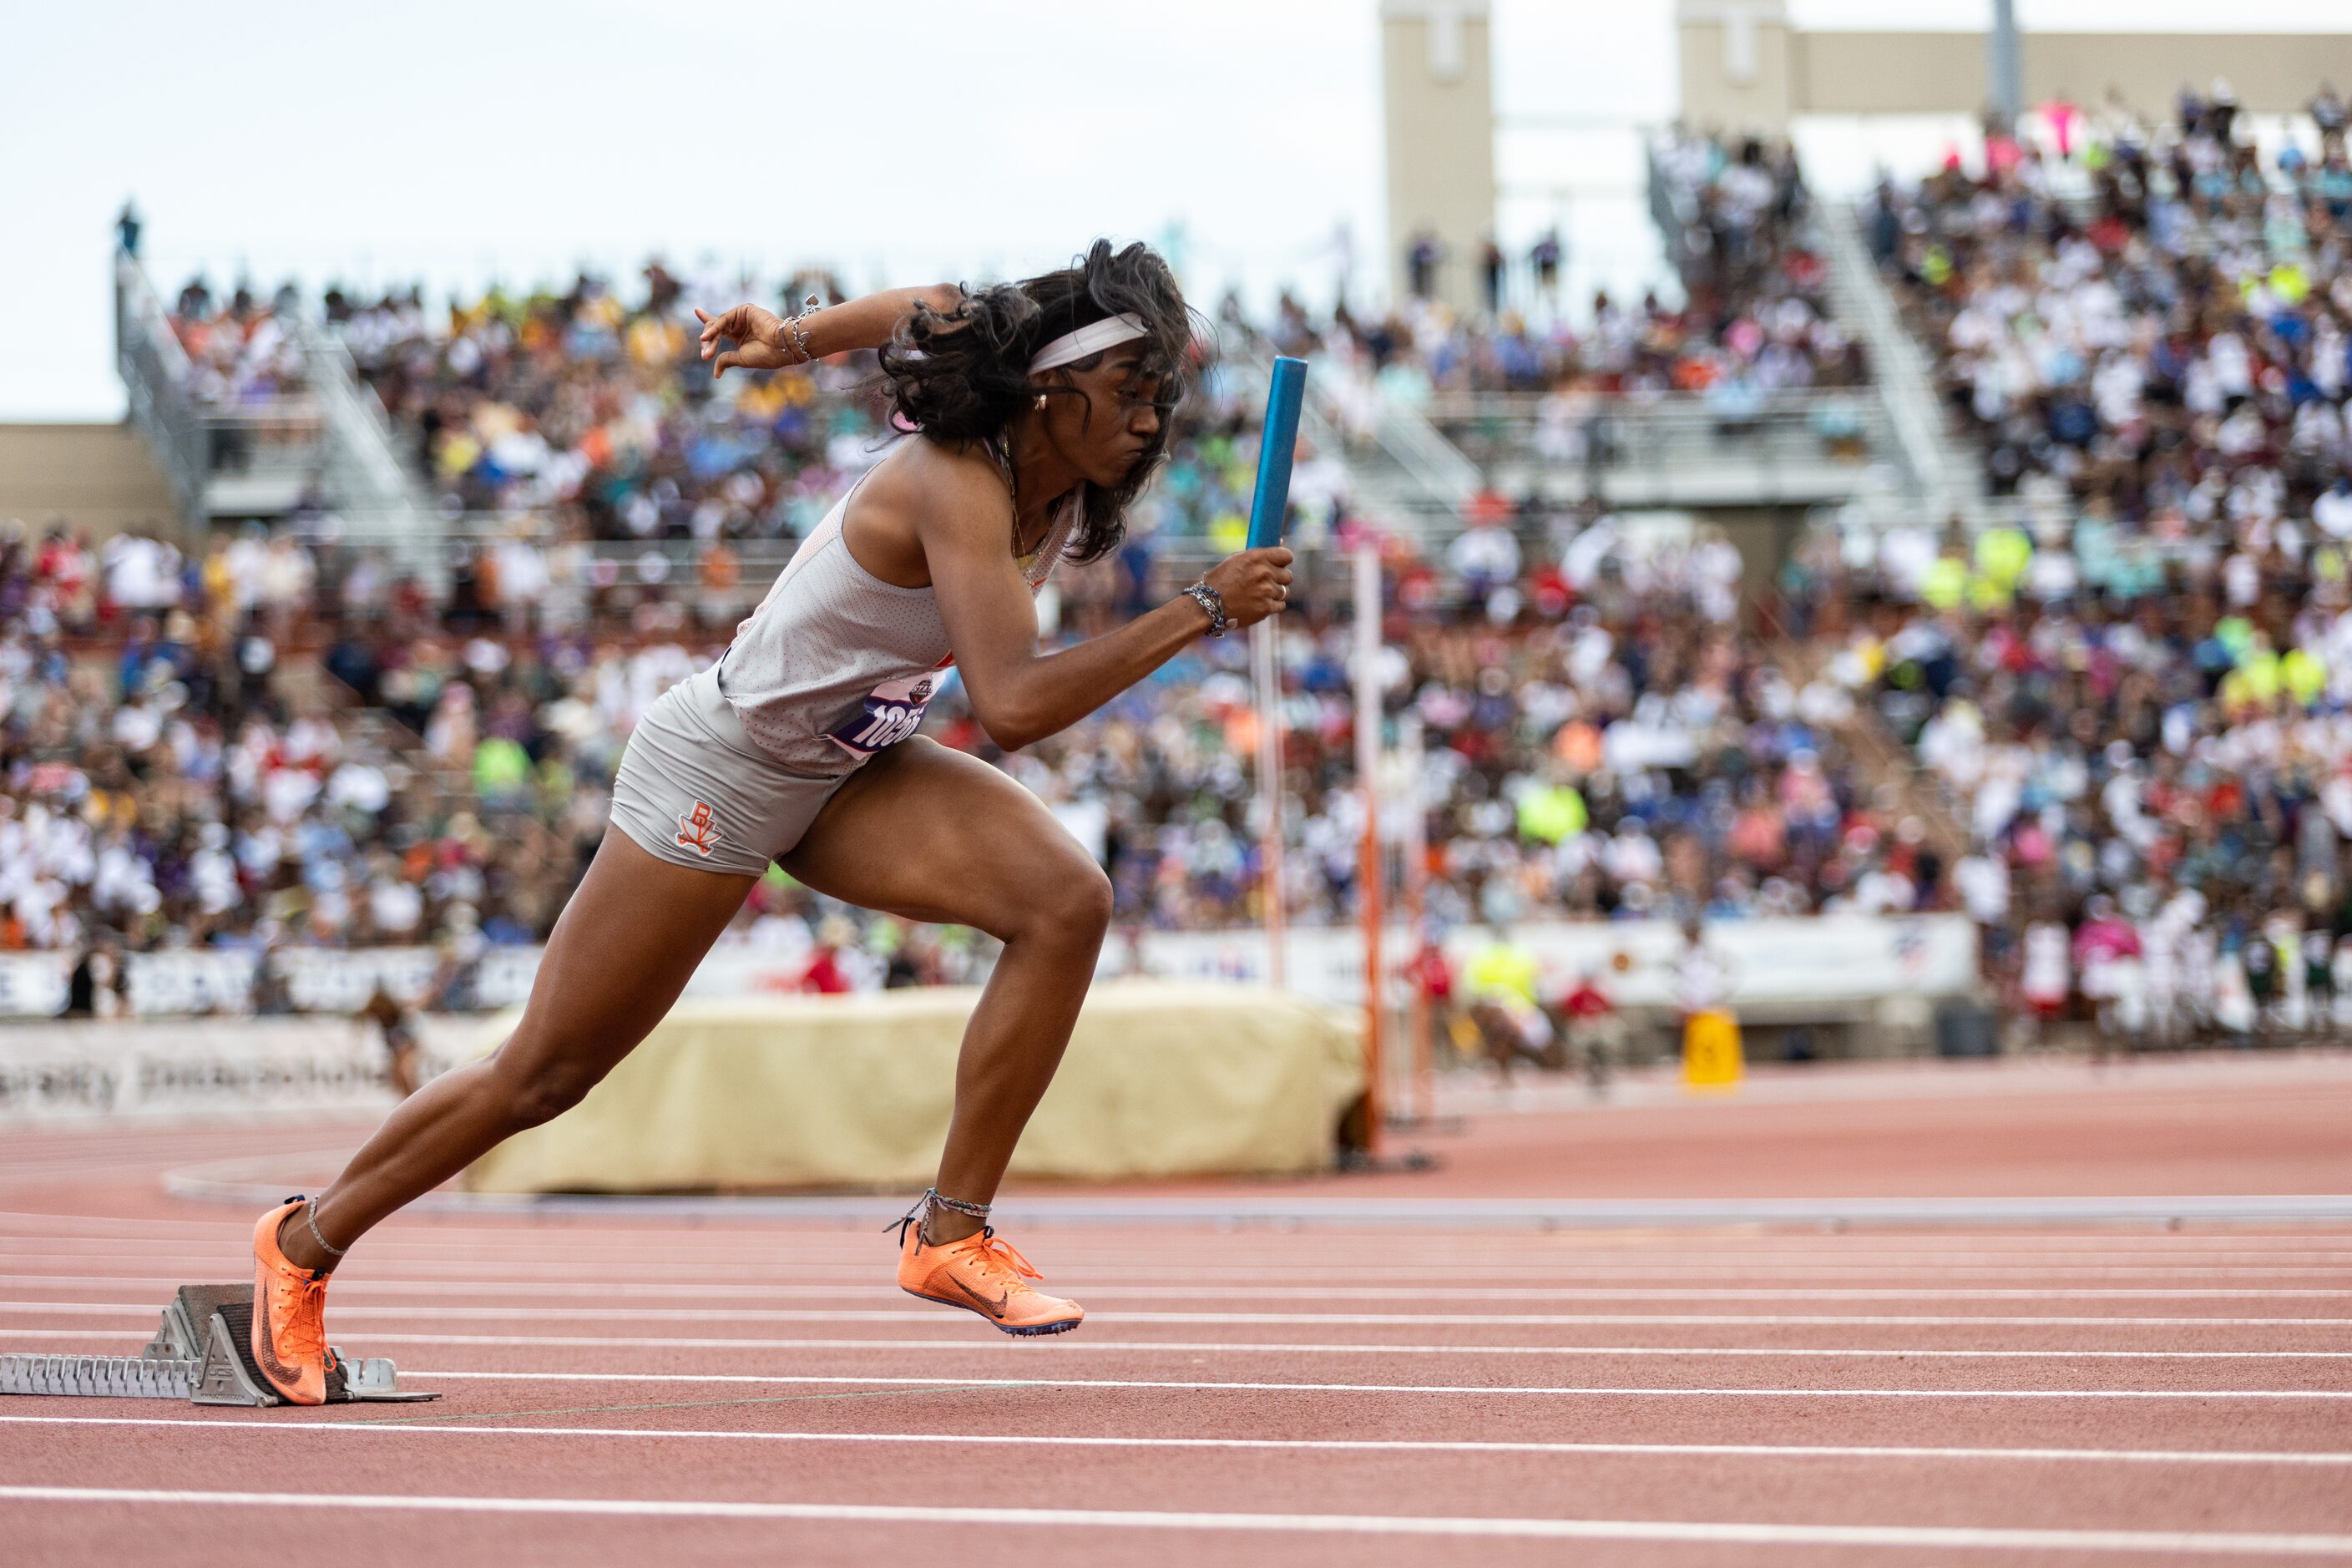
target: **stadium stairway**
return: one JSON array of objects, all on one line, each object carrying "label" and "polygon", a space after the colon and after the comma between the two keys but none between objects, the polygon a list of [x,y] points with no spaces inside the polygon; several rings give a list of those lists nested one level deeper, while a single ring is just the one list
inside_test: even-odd
[{"label": "stadium stairway", "polygon": [[1927,355],[1906,327],[1898,305],[1873,261],[1864,240],[1860,204],[1823,205],[1815,226],[1828,260],[1828,298],[1834,314],[1864,342],[1875,391],[1894,435],[1918,505],[1937,525],[1955,516],[1972,531],[1985,524],[1989,513],[1981,457],[1948,422]]},{"label": "stadium stairway", "polygon": [[282,669],[288,689],[299,707],[330,713],[342,740],[347,758],[382,770],[398,794],[411,776],[428,779],[442,800],[471,801],[475,790],[472,777],[467,771],[448,766],[428,751],[423,737],[385,709],[368,706],[356,692],[310,655],[289,658]]},{"label": "stadium stairway", "polygon": [[[1439,549],[1460,527],[1465,505],[1483,485],[1478,467],[1419,411],[1382,399],[1371,428],[1355,437],[1338,397],[1322,378],[1308,375],[1300,431],[1317,449],[1338,455],[1348,469],[1352,510],[1380,529],[1412,539],[1424,550]],[[1252,341],[1232,356],[1249,384],[1248,399],[1261,398],[1272,364],[1272,352],[1263,342]]]},{"label": "stadium stairway", "polygon": [[425,489],[404,467],[392,444],[389,424],[373,394],[359,380],[342,346],[315,319],[289,318],[302,363],[301,387],[257,405],[205,403],[191,393],[191,368],[171,324],[168,308],[134,257],[119,251],[114,260],[117,367],[125,387],[130,426],[143,442],[191,542],[216,523],[285,517],[307,500],[320,501],[341,518],[345,539],[383,546],[403,567],[436,586],[446,568],[441,516]]},{"label": "stadium stairway", "polygon": [[[1866,798],[1887,801],[1896,817],[1914,817],[1920,823],[1926,841],[1949,864],[1969,852],[1971,837],[1945,780],[1922,764],[1867,703],[1857,702],[1834,732],[1859,771]],[[1770,643],[1771,657],[1790,683],[1800,689],[1822,676],[1837,650],[1803,638],[1778,637]]]},{"label": "stadium stairway", "polygon": [[446,584],[446,528],[438,506],[423,479],[400,456],[388,416],[373,390],[360,378],[350,353],[340,338],[315,321],[304,319],[296,329],[322,416],[327,438],[323,449],[325,482],[345,519],[346,535],[367,534],[385,546],[399,566],[438,590]]}]

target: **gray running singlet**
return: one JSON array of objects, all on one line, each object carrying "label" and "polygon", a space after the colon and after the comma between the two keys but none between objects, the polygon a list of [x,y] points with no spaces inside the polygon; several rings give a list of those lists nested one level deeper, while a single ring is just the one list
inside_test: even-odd
[{"label": "gray running singlet", "polygon": [[[953,658],[932,587],[906,588],[881,581],[857,563],[846,544],[842,527],[854,484],[797,550],[752,615],[741,623],[720,668],[720,689],[751,742],[788,771],[818,777],[844,776],[880,749],[913,735]],[[1033,595],[1044,585],[1076,530],[1086,497],[1083,485],[1066,500],[1036,553],[1022,565]]]}]

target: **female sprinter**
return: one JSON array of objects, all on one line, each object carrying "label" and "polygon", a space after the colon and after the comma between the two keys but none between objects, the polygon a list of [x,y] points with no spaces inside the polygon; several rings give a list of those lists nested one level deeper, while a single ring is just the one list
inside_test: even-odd
[{"label": "female sprinter", "polygon": [[1106,876],[1034,797],[990,764],[912,734],[946,665],[957,665],[977,721],[1007,751],[1063,730],[1163,664],[1199,637],[1276,614],[1287,597],[1289,552],[1260,549],[1229,558],[1181,595],[1107,637],[1041,654],[1032,598],[1059,559],[1099,557],[1120,539],[1124,514],[1164,454],[1192,345],[1192,320],[1168,267],[1146,247],[1099,243],[1074,268],[966,295],[951,286],[883,293],[784,320],[751,305],[703,320],[702,352],[718,374],[876,348],[898,424],[911,429],[803,543],[717,667],[667,691],[633,731],[613,789],[613,826],[553,931],[519,1027],[492,1058],[438,1078],[400,1106],[323,1193],[274,1208],[257,1224],[253,1350],[262,1373],[292,1403],[322,1402],[335,1375],[322,1320],[329,1272],[360,1236],[504,1140],[572,1106],[659,1021],[772,859],[822,893],[908,919],[972,925],[1004,943],[961,1042],[953,1112],[936,1184],[900,1228],[898,1283],[914,1295],[975,1311],[1011,1334],[1055,1333],[1078,1324],[1081,1308],[1033,1289],[1037,1273],[984,1222],[1016,1140],[1056,1068],[1089,983],[1112,903]]}]

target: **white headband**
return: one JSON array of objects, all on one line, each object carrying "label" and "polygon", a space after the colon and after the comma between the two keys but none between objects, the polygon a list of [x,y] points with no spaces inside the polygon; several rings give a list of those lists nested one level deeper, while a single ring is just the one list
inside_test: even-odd
[{"label": "white headband", "polygon": [[1115,315],[1088,324],[1045,343],[1027,367],[1030,374],[1074,363],[1112,346],[1149,335],[1149,331],[1139,316],[1130,312]]}]

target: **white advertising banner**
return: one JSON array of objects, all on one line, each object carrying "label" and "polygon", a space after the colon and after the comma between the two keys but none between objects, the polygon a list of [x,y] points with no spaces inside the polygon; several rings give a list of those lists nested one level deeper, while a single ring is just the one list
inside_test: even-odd
[{"label": "white advertising banner", "polygon": [[[435,948],[420,946],[344,950],[289,948],[277,951],[270,960],[287,984],[287,995],[296,1012],[352,1015],[365,1004],[380,981],[396,997],[414,1005],[424,998],[440,960]],[[187,949],[133,953],[126,961],[130,1012],[143,1018],[247,1015],[254,1007],[254,980],[261,955],[250,949]],[[73,960],[60,952],[0,954],[0,1017],[56,1017],[66,1006]],[[470,988],[477,1009],[494,1009],[520,1004],[526,998],[542,951],[535,947],[490,947],[475,965]],[[118,1005],[110,994],[99,1001],[100,1016],[109,1016]]]},{"label": "white advertising banner", "polygon": [[[1901,995],[1933,999],[1967,994],[1978,977],[1978,932],[1965,915],[1941,914],[1901,917],[1835,917],[1725,921],[1707,925],[1704,939],[1730,972],[1730,1005],[1793,1014],[1815,1006],[1840,1013]],[[1598,975],[1622,1007],[1673,1006],[1673,975],[1685,939],[1671,921],[1630,922],[1528,922],[1512,927],[1508,937],[1536,957],[1546,989],[1565,991],[1586,971]],[[1266,974],[1267,943],[1262,931],[1146,933],[1139,946],[1113,938],[1105,953],[1103,973],[1262,983]],[[1291,988],[1336,1004],[1360,1005],[1363,986],[1363,937],[1354,928],[1292,929],[1286,943],[1286,979]],[[1484,927],[1465,927],[1447,935],[1443,946],[1457,970],[1494,938]],[[1411,950],[1405,931],[1393,927],[1385,936],[1384,970],[1398,983]]]},{"label": "white advertising banner", "polygon": [[[388,1061],[377,1030],[333,1018],[210,1019],[23,1023],[0,1031],[0,1124],[99,1118],[243,1116],[260,1110],[387,1110],[395,1100],[386,1076]],[[428,1076],[462,1058],[484,1025],[478,1017],[428,1019],[423,1033],[421,1067]]]},{"label": "white advertising banner", "polygon": [[66,955],[53,952],[12,952],[0,955],[0,1017],[49,1017],[61,1014],[67,1004],[71,964]]},{"label": "white advertising banner", "polygon": [[[1964,915],[1728,921],[1707,926],[1705,939],[1730,971],[1733,1005],[1800,1013],[1809,1005],[1843,1011],[1899,996],[1938,998],[1969,994],[1978,974],[1978,932]],[[1564,990],[1587,970],[1601,976],[1622,1006],[1670,1006],[1673,970],[1684,939],[1669,921],[1633,922],[1529,922],[1512,927],[1511,939],[1534,953],[1549,987]],[[350,1015],[361,1008],[380,981],[404,1002],[422,999],[439,962],[431,947],[278,950],[273,956],[294,1007],[302,1013]],[[256,954],[247,950],[194,950],[134,954],[128,959],[131,1009],[138,1016],[235,1016],[250,1012]],[[1098,974],[1263,983],[1268,952],[1263,931],[1244,930],[1111,935],[1098,966]],[[1289,987],[1319,1000],[1350,1005],[1362,1000],[1362,937],[1351,928],[1292,928],[1286,943]],[[688,995],[726,997],[795,991],[806,956],[740,946],[722,946],[709,953],[688,984]],[[65,1005],[70,965],[60,953],[0,954],[0,1016],[55,1017]],[[519,1005],[527,999],[542,951],[535,947],[493,947],[474,966],[470,1001],[480,1010]],[[1492,939],[1483,927],[1465,927],[1445,937],[1445,951],[1458,967]],[[1387,933],[1387,970],[1398,975],[1410,953],[1406,932],[1394,927]]]}]

